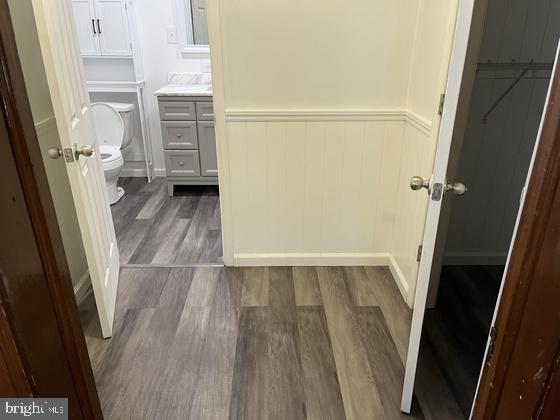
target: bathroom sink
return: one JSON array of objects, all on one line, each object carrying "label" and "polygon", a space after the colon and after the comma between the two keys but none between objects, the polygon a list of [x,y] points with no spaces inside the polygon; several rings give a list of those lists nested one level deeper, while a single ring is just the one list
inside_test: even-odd
[{"label": "bathroom sink", "polygon": [[195,93],[202,92],[209,92],[213,89],[211,85],[191,85],[189,86],[183,86],[184,91],[187,92],[191,92]]},{"label": "bathroom sink", "polygon": [[170,73],[168,81],[168,84],[155,92],[155,96],[212,96],[213,92],[212,88],[211,75],[208,73]]}]

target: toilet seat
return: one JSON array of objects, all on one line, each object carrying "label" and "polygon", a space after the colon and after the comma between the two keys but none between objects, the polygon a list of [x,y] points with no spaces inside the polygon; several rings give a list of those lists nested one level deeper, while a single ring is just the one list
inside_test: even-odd
[{"label": "toilet seat", "polygon": [[122,156],[121,150],[118,146],[102,145],[99,148],[101,155],[102,163],[104,164],[113,162],[119,160]]}]

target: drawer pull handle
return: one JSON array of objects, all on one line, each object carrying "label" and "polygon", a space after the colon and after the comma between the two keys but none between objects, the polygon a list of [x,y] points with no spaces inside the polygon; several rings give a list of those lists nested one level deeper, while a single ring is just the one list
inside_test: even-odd
[{"label": "drawer pull handle", "polygon": [[184,166],[184,162],[182,161],[180,161],[179,164],[179,166]]}]

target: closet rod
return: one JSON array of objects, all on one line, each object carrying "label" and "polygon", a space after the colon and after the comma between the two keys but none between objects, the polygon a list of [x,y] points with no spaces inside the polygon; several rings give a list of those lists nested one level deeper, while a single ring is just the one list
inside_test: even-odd
[{"label": "closet rod", "polygon": [[498,62],[493,62],[490,60],[484,63],[478,63],[477,73],[481,70],[514,70],[521,71],[517,77],[512,78],[513,81],[503,94],[499,97],[482,117],[482,123],[486,124],[490,115],[515,87],[525,76],[530,70],[534,73],[528,77],[536,80],[537,76],[534,72],[538,70],[553,70],[553,63],[541,63],[532,61],[523,63],[514,61],[508,63]]}]

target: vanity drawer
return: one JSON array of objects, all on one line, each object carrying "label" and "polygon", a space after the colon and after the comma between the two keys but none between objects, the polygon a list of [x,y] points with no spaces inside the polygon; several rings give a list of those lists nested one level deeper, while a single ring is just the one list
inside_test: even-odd
[{"label": "vanity drawer", "polygon": [[196,120],[195,103],[181,100],[159,100],[159,108],[160,116],[161,120]]},{"label": "vanity drawer", "polygon": [[200,120],[204,120],[209,121],[214,120],[214,117],[213,102],[197,102],[196,105],[197,115],[197,119]]},{"label": "vanity drawer", "polygon": [[195,121],[189,122],[161,121],[162,134],[162,138],[164,149],[198,149],[198,143],[197,126]]},{"label": "vanity drawer", "polygon": [[179,150],[177,151],[164,151],[167,176],[170,177],[189,177],[200,176],[199,152],[195,150]]}]

